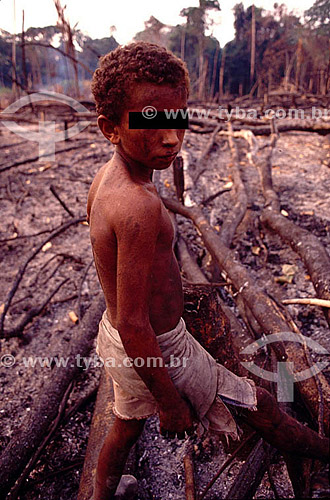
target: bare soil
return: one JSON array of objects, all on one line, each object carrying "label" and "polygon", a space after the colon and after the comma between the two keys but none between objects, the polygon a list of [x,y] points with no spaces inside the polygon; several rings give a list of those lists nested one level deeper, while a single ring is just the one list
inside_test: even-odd
[{"label": "bare soil", "polygon": [[[79,222],[51,241],[29,264],[6,317],[5,332],[18,324],[24,314],[44,300],[64,279],[69,278],[38,317],[26,327],[20,337],[1,340],[0,384],[2,397],[0,431],[0,451],[7,445],[11,437],[24,421],[45,381],[53,375],[50,359],[57,356],[58,340],[69,341],[76,326],[68,314],[73,311],[79,316],[79,301],[82,314],[100,290],[93,264],[87,271],[92,259],[88,227]],[[75,216],[84,215],[88,190],[94,175],[111,156],[113,148],[92,126],[69,141],[57,144],[57,149],[81,146],[70,151],[57,153],[55,162],[34,161],[13,167],[1,173],[0,186],[0,253],[0,308],[4,304],[20,267],[49,233],[34,235],[57,227],[71,218],[50,191],[51,184]],[[280,195],[282,208],[290,219],[317,235],[330,253],[330,142],[329,137],[310,133],[287,132],[281,135],[274,154],[273,176],[275,188]],[[245,158],[247,147],[240,139],[241,171],[249,195],[249,210],[238,230],[233,245],[240,259],[248,268],[260,285],[269,292],[286,298],[315,296],[313,286],[298,256],[277,237],[259,226],[258,218],[263,202],[257,170]],[[71,500],[76,499],[94,403],[93,398],[77,412],[57,432],[54,439],[46,448],[21,493],[21,499]],[[137,448],[137,474],[140,484],[139,499],[184,499],[184,475],[182,461],[185,445],[165,440],[159,435],[157,418],[149,420]],[[207,163],[207,169],[197,183],[186,180],[188,197],[198,204],[230,182],[230,150],[222,139],[213,149]],[[200,491],[212,477],[228,455],[223,443],[214,439],[195,442],[196,483]],[[302,332],[329,349],[330,334],[321,310],[315,307],[291,305],[289,309]],[[38,152],[38,144],[20,139],[1,125],[0,132],[0,168],[36,156]],[[100,373],[97,355],[92,351],[89,368],[81,361],[81,372],[68,403],[68,408],[97,383]],[[203,269],[212,277],[214,271],[200,238],[189,221],[178,216],[178,226]],[[198,157],[210,137],[187,131],[183,153],[188,174],[198,167]],[[213,226],[220,227],[233,202],[231,192],[226,192],[212,201],[205,209]],[[234,460],[207,496],[208,500],[225,497],[244,459],[244,455]],[[293,493],[283,460],[279,457],[271,467],[271,473],[280,498],[293,498]],[[172,168],[160,174],[159,185],[160,194],[168,195],[174,193]],[[266,474],[254,498],[275,498]],[[226,290],[221,289],[224,299],[237,312]],[[286,265],[291,265],[292,278],[282,279],[288,277]],[[323,371],[330,381],[330,367]]]}]

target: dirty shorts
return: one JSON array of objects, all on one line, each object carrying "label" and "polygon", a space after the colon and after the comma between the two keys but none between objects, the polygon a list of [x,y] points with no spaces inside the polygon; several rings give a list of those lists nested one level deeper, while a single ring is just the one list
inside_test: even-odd
[{"label": "dirty shorts", "polygon": [[[239,438],[236,423],[225,403],[245,407],[255,411],[257,402],[255,385],[253,381],[244,377],[239,377],[218,363],[214,359],[195,339],[187,330],[182,317],[175,329],[157,336],[157,340],[170,376],[181,397],[189,401],[203,427],[212,431],[230,436],[234,439]],[[107,373],[111,376],[113,383],[115,400],[114,405],[114,412],[120,419],[143,419],[157,413],[157,403],[141,378],[135,370],[132,359],[128,358],[124,348],[118,331],[112,327],[105,311],[99,326],[99,331],[97,339],[97,352],[103,361]],[[136,358],[136,362],[143,362],[142,358]],[[150,367],[155,365],[151,364],[158,358],[152,358]]]}]

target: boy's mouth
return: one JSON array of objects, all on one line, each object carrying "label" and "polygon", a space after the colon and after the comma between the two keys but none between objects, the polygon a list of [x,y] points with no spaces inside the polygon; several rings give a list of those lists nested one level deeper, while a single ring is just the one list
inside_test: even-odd
[{"label": "boy's mouth", "polygon": [[166,159],[174,159],[178,153],[176,152],[174,153],[172,153],[164,155],[159,156],[159,158]]}]

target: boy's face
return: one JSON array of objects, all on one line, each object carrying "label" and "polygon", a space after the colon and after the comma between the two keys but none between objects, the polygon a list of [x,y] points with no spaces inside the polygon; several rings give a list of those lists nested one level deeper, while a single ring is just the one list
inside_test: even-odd
[{"label": "boy's face", "polygon": [[161,85],[150,83],[135,83],[130,95],[130,102],[122,117],[120,124],[114,127],[115,133],[114,140],[110,139],[114,143],[119,145],[128,158],[143,165],[148,168],[161,170],[167,168],[171,164],[181,147],[185,131],[184,129],[129,129],[129,111],[141,112],[146,107],[152,106],[158,111],[182,109],[187,107],[187,102],[186,89],[183,87],[172,87],[168,85]]}]

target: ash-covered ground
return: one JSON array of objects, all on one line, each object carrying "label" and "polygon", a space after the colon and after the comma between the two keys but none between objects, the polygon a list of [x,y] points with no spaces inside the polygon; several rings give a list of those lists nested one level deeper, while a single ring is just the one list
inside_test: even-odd
[{"label": "ash-covered ground", "polygon": [[[77,326],[70,318],[69,312],[78,313],[79,303],[83,312],[100,290],[93,264],[87,271],[92,258],[88,227],[80,223],[71,227],[47,244],[28,265],[5,319],[5,331],[13,328],[30,309],[41,303],[63,280],[68,279],[41,313],[28,325],[21,336],[0,341],[2,361],[0,376],[1,393],[0,452],[4,449],[18,428],[24,423],[42,387],[52,376],[51,359],[63,352],[58,348],[68,342]],[[57,153],[55,162],[31,161],[2,171],[0,182],[0,208],[2,216],[0,223],[0,308],[4,304],[20,267],[49,233],[36,234],[59,226],[70,217],[50,191],[51,184],[75,216],[85,214],[88,188],[96,172],[111,156],[113,149],[93,126],[68,142],[56,144],[59,150],[79,145],[79,148]],[[275,190],[280,194],[282,208],[291,220],[314,233],[330,252],[329,228],[330,224],[330,138],[313,133],[289,132],[280,135],[274,155],[273,177]],[[248,146],[240,139],[241,171],[249,197],[249,209],[237,232],[233,245],[239,256],[261,287],[274,294],[280,289],[285,298],[316,296],[312,284],[299,257],[275,235],[260,228],[258,219],[263,203],[257,170],[250,165],[245,155]],[[21,498],[28,500],[74,500],[77,494],[95,398],[91,399],[57,431],[53,440],[48,444],[21,492]],[[157,418],[149,420],[137,447],[137,457],[140,500],[184,499],[183,446],[176,442],[166,440],[159,436]],[[198,158],[210,137],[188,131],[183,145],[188,199],[198,204],[230,183],[230,152],[225,140],[218,141],[207,161],[207,168],[196,183],[189,182],[189,172],[198,167]],[[196,483],[199,491],[205,486],[229,455],[221,441],[201,439],[195,446]],[[289,305],[289,310],[302,332],[325,347],[330,349],[330,335],[321,310],[311,306]],[[0,131],[0,148],[1,168],[38,155],[38,144],[22,140],[1,126]],[[97,385],[101,373],[94,350],[89,368],[83,363],[68,404],[68,408]],[[205,271],[209,270],[209,256],[191,222],[177,216],[179,230]],[[220,227],[233,202],[232,192],[228,191],[217,197],[204,209],[214,227]],[[210,491],[206,499],[223,498],[233,482],[245,457],[243,453],[236,458]],[[283,460],[279,456],[271,467],[271,474],[280,498],[294,497]],[[173,194],[173,176],[171,168],[161,174],[159,181],[161,195]],[[266,473],[254,498],[275,498]],[[330,381],[329,368],[323,371]]]}]

